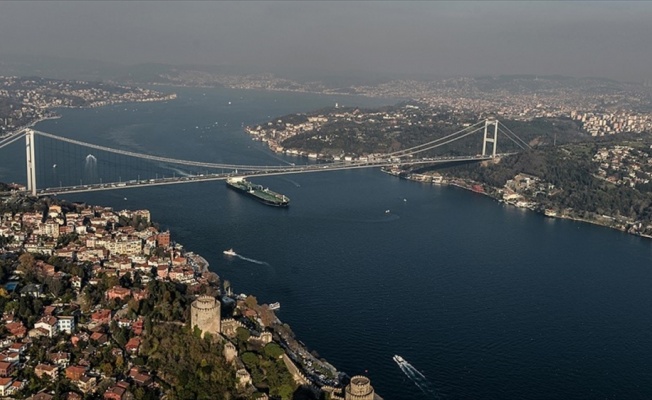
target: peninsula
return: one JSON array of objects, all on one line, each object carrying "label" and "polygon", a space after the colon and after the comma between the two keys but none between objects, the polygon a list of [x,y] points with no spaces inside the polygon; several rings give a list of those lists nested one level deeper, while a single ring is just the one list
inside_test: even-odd
[{"label": "peninsula", "polygon": [[[499,140],[499,153],[518,153],[502,159],[467,165],[405,165],[385,169],[388,173],[413,180],[454,185],[485,194],[505,203],[534,210],[548,216],[578,220],[598,224],[641,236],[652,236],[652,170],[649,162],[652,126],[652,93],[648,87],[597,79],[536,78],[524,76],[447,80],[413,87],[413,98],[421,92],[420,98],[391,106],[369,109],[337,106],[312,112],[287,115],[244,128],[253,139],[265,142],[271,150],[287,155],[334,162],[367,161],[445,137],[485,118],[497,118],[511,132],[515,133],[533,149],[523,152],[505,137]],[[480,134],[420,153],[424,158],[480,154],[482,141]]]}]

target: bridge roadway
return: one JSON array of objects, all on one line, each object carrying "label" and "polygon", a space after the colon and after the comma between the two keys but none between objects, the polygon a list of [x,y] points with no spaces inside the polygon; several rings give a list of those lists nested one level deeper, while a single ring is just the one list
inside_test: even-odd
[{"label": "bridge roadway", "polygon": [[[342,170],[380,167],[402,165],[455,163],[462,162],[490,160],[492,156],[476,156],[439,157],[396,161],[383,160],[362,162],[346,162],[292,166],[285,169],[250,171],[243,173],[236,172],[213,174],[204,174],[192,176],[163,178],[142,180],[133,180],[122,182],[106,183],[72,186],[64,186],[37,190],[37,196],[44,196],[86,192],[137,188],[151,186],[157,186],[188,183],[221,180],[236,176],[245,178],[257,176],[270,176]],[[509,155],[513,153],[497,154],[497,158]]]}]

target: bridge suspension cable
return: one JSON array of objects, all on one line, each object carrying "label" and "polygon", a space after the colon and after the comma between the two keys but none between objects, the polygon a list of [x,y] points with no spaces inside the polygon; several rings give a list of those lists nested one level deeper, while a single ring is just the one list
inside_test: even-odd
[{"label": "bridge suspension cable", "polygon": [[413,151],[408,154],[400,155],[403,156],[409,156],[437,148],[461,139],[484,129],[484,126],[481,126],[471,131],[467,132],[460,136],[440,143],[434,144],[428,147]]},{"label": "bridge suspension cable", "polygon": [[[407,156],[421,152],[426,150],[420,148],[428,146],[447,139],[452,137],[465,131],[473,128],[479,125],[485,121],[483,120],[457,131],[443,137],[433,140],[429,142],[414,146],[409,148],[396,151],[391,153],[387,153],[386,156],[391,157],[400,157]],[[453,141],[457,140],[465,136],[461,136],[460,138],[453,139]],[[476,132],[480,129],[473,131],[474,134]],[[427,149],[433,148],[432,146]],[[405,153],[407,154],[400,154]],[[450,142],[445,143],[451,143]]]},{"label": "bridge suspension cable", "polygon": [[166,157],[156,156],[133,152],[124,150],[120,150],[63,137],[40,131],[33,131],[39,135],[45,137],[98,150],[132,157],[171,164],[220,169],[263,170],[287,170],[288,166],[271,166],[249,165],[225,164],[202,162],[177,159]]},{"label": "bridge suspension cable", "polygon": [[[511,140],[516,144],[522,149],[532,149],[532,148],[528,143],[524,141],[517,135],[505,125],[499,121],[498,120],[499,125],[499,129],[505,136]],[[511,137],[510,134],[515,138],[516,138],[516,140]],[[517,143],[520,142],[521,144]]]},{"label": "bridge suspension cable", "polygon": [[22,130],[19,134],[15,134],[9,137],[0,140],[0,149],[1,149],[22,138],[25,134],[26,133]]}]

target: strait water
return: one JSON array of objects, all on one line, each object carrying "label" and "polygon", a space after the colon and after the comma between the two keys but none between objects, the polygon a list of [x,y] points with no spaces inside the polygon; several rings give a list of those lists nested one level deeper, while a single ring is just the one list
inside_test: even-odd
[{"label": "strait water", "polygon": [[[640,399],[652,397],[652,335],[652,242],[583,223],[555,220],[507,206],[466,191],[399,180],[375,170],[354,170],[253,179],[291,197],[290,209],[272,209],[227,189],[222,181],[71,195],[67,199],[122,208],[150,208],[154,220],[172,231],[173,239],[205,257],[221,278],[230,280],[236,292],[252,293],[262,302],[281,302],[280,318],[291,325],[300,340],[347,374],[366,373],[384,399]],[[37,129],[100,144],[180,158],[240,163],[279,164],[278,158],[243,133],[240,125],[264,121],[269,117],[339,104],[372,106],[388,102],[361,98],[214,89],[175,89],[180,99],[166,103],[120,105],[91,110],[62,110],[63,119],[41,122]],[[38,177],[48,186],[77,170],[85,179],[99,178],[100,171],[84,171],[85,152],[71,162],[59,157],[56,147]],[[0,180],[24,179],[23,146],[12,145],[12,150],[0,149]],[[391,360],[394,353],[405,357],[425,378],[412,371],[422,389]],[[229,248],[262,264],[224,257],[221,251]]]}]

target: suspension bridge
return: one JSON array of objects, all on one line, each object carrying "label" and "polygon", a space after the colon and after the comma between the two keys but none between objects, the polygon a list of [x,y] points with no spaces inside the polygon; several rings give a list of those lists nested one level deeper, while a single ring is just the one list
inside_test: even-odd
[{"label": "suspension bridge", "polygon": [[[0,149],[25,138],[26,170],[26,192],[38,196],[140,187],[220,180],[235,176],[244,177],[281,175],[391,166],[466,162],[487,160],[511,154],[497,152],[499,133],[521,149],[529,149],[529,145],[498,120],[482,120],[457,131],[419,145],[389,153],[361,158],[356,160],[321,163],[278,165],[267,166],[221,163],[187,160],[141,153],[94,144],[32,129],[23,129],[0,139]],[[424,153],[473,135],[483,133],[482,152],[474,155],[425,157]],[[84,160],[83,165],[68,162],[65,171],[57,170],[57,165],[65,165],[60,160],[72,147],[77,148],[75,158]],[[158,172],[141,170],[126,162],[124,157],[155,165]],[[37,187],[37,155],[40,164],[52,165],[50,173],[44,172],[42,167],[39,173],[39,182],[45,182],[41,188]],[[112,165],[114,170],[122,168],[122,172],[100,174],[96,171],[100,165]],[[50,141],[50,148],[37,151],[37,139]],[[190,168],[203,173],[185,173],[177,168]],[[89,149],[102,156],[90,154],[83,156]]]}]

